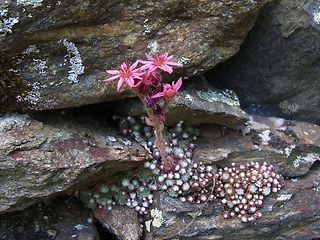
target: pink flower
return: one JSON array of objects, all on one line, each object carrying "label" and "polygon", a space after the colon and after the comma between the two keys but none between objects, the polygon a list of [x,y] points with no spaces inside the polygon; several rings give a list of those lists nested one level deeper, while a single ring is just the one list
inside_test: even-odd
[{"label": "pink flower", "polygon": [[163,84],[163,92],[160,92],[152,96],[151,98],[158,98],[163,97],[167,99],[172,98],[175,96],[179,96],[179,93],[177,92],[181,86],[182,84],[182,78],[179,78],[179,79],[176,83],[172,82],[172,85],[168,84]]},{"label": "pink flower", "polygon": [[134,64],[129,67],[127,65],[124,61],[119,67],[120,70],[106,70],[108,74],[116,75],[114,76],[109,78],[102,81],[110,81],[120,78],[118,82],[117,89],[118,92],[119,90],[122,85],[124,81],[132,88],[133,87],[135,87],[135,82],[133,78],[141,78],[139,77],[145,73],[141,73],[141,71],[138,71],[139,69],[134,70],[139,62],[137,60]]},{"label": "pink flower", "polygon": [[132,87],[136,88],[140,86],[143,82],[146,82],[149,76],[150,75],[145,72],[142,72],[140,68],[136,70],[135,69],[135,73],[139,75],[140,76],[135,76],[133,77],[134,83]]},{"label": "pink flower", "polygon": [[142,70],[147,69],[149,69],[149,72],[151,72],[158,68],[162,69],[162,70],[166,71],[171,74],[173,71],[171,67],[167,65],[179,66],[180,68],[182,65],[182,64],[174,62],[170,62],[169,60],[174,56],[172,55],[168,57],[168,53],[163,53],[165,54],[156,55],[155,54],[153,58],[146,54],[146,57],[151,61],[146,61],[138,60],[145,65],[141,67]]}]

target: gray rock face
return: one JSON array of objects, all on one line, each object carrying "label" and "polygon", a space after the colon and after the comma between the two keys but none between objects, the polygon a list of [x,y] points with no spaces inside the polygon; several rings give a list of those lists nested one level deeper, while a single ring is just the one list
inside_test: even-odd
[{"label": "gray rock face", "polygon": [[[181,90],[179,90],[179,96],[175,97],[175,101],[169,106],[168,111],[165,115],[166,119],[165,125],[171,126],[182,120],[187,125],[218,124],[223,126],[234,127],[243,125],[248,120],[248,116],[240,107],[239,101],[236,95],[231,91],[218,91],[211,86],[204,78],[198,78],[190,82],[186,80]],[[139,99],[125,99],[125,100],[108,103],[105,106],[111,109],[117,114],[121,116],[127,116],[125,115],[135,116],[146,115],[143,105]]]},{"label": "gray rock face", "polygon": [[115,132],[106,129],[103,125],[90,121],[85,122],[84,117],[81,124],[68,121],[58,123],[57,119],[61,116],[51,115],[56,118],[53,123],[43,123],[24,115],[6,115],[0,118],[0,179],[1,183],[0,190],[0,212],[19,210],[38,202],[41,198],[72,191],[76,188],[87,187],[94,182],[101,180],[110,181],[118,173],[139,165],[141,161],[148,158],[146,151],[138,144],[118,137]]},{"label": "gray rock face", "polygon": [[130,95],[127,88],[118,93],[115,89],[116,83],[105,84],[100,81],[107,78],[106,69],[113,69],[125,61],[133,63],[137,59],[145,57],[143,53],[168,52],[175,55],[174,60],[183,63],[184,67],[176,71],[174,78],[178,76],[189,77],[206,71],[236,53],[245,36],[253,24],[260,9],[268,0],[249,1],[225,0],[209,2],[187,1],[142,1],[136,0],[127,2],[119,1],[86,1],[76,2],[68,0],[64,1],[50,0],[23,1],[9,0],[0,4],[0,47],[4,55],[15,60],[18,66],[16,72],[23,77],[23,82],[28,88],[14,96],[21,104],[27,102],[31,109],[43,110],[78,106],[110,100],[123,98]]},{"label": "gray rock face", "polygon": [[269,4],[261,11],[261,15],[252,31],[248,35],[248,37],[242,46],[240,51],[231,59],[225,62],[208,74],[214,84],[219,84],[223,87],[229,88],[233,90],[238,94],[243,106],[249,110],[264,113],[268,110],[271,115],[278,114],[288,118],[312,121],[318,123],[320,122],[320,107],[319,63],[320,33],[319,6],[319,2],[314,0],[304,1],[293,0],[295,1],[280,0]]}]

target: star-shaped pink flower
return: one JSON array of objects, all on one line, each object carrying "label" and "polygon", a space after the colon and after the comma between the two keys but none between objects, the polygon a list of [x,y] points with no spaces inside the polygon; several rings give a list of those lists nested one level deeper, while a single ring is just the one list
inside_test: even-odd
[{"label": "star-shaped pink flower", "polygon": [[163,84],[163,92],[160,92],[152,96],[151,98],[158,98],[163,97],[167,99],[172,98],[175,96],[179,96],[179,95],[178,91],[182,84],[182,78],[179,78],[179,79],[176,83],[172,82],[172,85],[168,84]]},{"label": "star-shaped pink flower", "polygon": [[117,87],[117,91],[119,91],[119,90],[122,85],[124,81],[132,88],[133,87],[135,87],[135,82],[133,78],[140,78],[140,76],[144,74],[138,69],[134,70],[139,62],[140,61],[136,61],[135,63],[128,67],[126,63],[124,62],[119,66],[119,70],[106,70],[108,74],[115,75],[115,76],[109,78],[102,81],[111,81],[116,79],[119,78],[118,84]]},{"label": "star-shaped pink flower", "polygon": [[159,55],[154,55],[154,57],[150,57],[147,53],[146,56],[150,61],[146,61],[138,60],[143,64],[144,64],[141,68],[142,70],[147,69],[149,69],[149,72],[151,72],[159,68],[171,74],[173,71],[171,67],[169,65],[175,66],[179,66],[179,67],[183,66],[182,64],[174,62],[170,62],[169,60],[174,57],[172,55],[168,57],[168,53],[164,53]]}]

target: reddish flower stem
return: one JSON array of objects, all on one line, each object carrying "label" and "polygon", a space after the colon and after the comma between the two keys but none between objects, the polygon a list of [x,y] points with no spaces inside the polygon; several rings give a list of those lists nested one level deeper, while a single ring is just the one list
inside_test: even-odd
[{"label": "reddish flower stem", "polygon": [[150,119],[148,120],[152,122],[147,122],[148,125],[152,125],[154,128],[156,139],[155,144],[158,148],[163,162],[166,157],[165,149],[166,149],[165,143],[163,139],[162,131],[164,127],[164,125],[160,118],[157,117],[153,115],[152,109],[148,108],[146,109],[149,118]]}]

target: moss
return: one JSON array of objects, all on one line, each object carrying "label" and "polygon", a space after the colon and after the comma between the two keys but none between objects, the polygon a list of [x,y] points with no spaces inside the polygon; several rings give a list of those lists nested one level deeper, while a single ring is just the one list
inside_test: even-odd
[{"label": "moss", "polygon": [[19,70],[19,65],[17,65],[14,59],[9,57],[2,53],[0,53],[0,113],[4,113],[11,112],[15,110],[26,110],[30,104],[27,100],[19,99],[18,101],[17,96],[24,96],[26,92],[29,92],[33,88],[24,81],[22,76],[17,73]]}]

